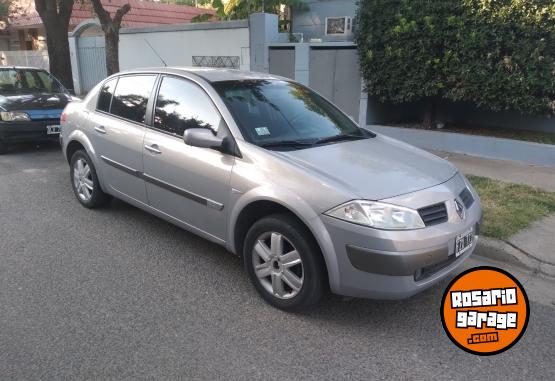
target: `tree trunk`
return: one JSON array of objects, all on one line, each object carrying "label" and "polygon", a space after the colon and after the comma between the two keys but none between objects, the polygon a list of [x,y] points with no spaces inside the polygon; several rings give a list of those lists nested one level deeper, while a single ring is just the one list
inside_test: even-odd
[{"label": "tree trunk", "polygon": [[436,127],[436,103],[435,99],[430,97],[431,98],[426,98],[424,101],[424,116],[422,124],[427,129],[431,129]]},{"label": "tree trunk", "polygon": [[64,86],[70,90],[74,89],[69,48],[68,33],[69,24],[74,2],[73,0],[35,0],[35,8],[42,20],[45,27],[50,70],[55,77],[59,79]]},{"label": "tree trunk", "polygon": [[109,75],[119,72],[119,32],[123,18],[131,9],[131,7],[128,3],[121,6],[115,13],[114,17],[111,17],[109,12],[105,10],[100,0],[91,0],[92,5],[95,12],[98,17],[105,35],[106,65],[108,75]]},{"label": "tree trunk", "polygon": [[119,72],[119,33],[113,31],[105,33],[106,62],[107,74],[110,75]]},{"label": "tree trunk", "polygon": [[51,26],[46,28],[46,36],[49,60],[49,67],[51,74],[57,78],[65,87],[73,92],[74,88],[72,75],[68,36],[68,27],[57,21]]}]

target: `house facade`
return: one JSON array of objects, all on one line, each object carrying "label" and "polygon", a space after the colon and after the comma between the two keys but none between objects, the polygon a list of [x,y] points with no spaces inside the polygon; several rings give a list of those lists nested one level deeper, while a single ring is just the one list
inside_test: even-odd
[{"label": "house facade", "polygon": [[345,41],[353,41],[352,32],[356,26],[353,23],[357,7],[357,0],[304,0],[303,3],[307,6],[306,10],[293,9],[291,19],[292,32],[302,34],[302,42],[316,42],[321,40],[322,42]]},{"label": "house facade", "polygon": [[[18,12],[11,20],[9,25],[0,36],[0,65],[30,66],[48,69],[49,65],[46,38],[46,32],[41,18],[35,9],[34,0],[18,0]],[[190,23],[194,17],[203,14],[215,14],[215,10],[192,7],[187,5],[165,4],[159,2],[146,0],[102,0],[104,8],[113,15],[123,4],[131,4],[131,10],[123,17],[122,28],[130,28],[153,27],[162,25],[185,24]],[[104,47],[104,34],[98,24],[93,24],[80,32],[84,48],[88,46],[101,67],[105,65],[104,57],[101,51]],[[95,18],[91,3],[83,1],[75,1],[69,25],[69,33],[73,32],[82,23]],[[86,37],[92,38],[85,42]]]},{"label": "house facade", "polygon": [[[215,10],[198,8],[186,5],[164,4],[156,1],[140,0],[102,0],[104,8],[113,15],[120,6],[129,3],[132,9],[124,18],[122,22],[122,28],[147,27],[161,25],[189,23],[196,16],[206,13],[215,14]],[[18,0],[20,10],[19,15],[13,18],[8,28],[8,43],[3,45],[1,50],[20,51],[31,51],[46,50],[46,33],[43,23],[34,6],[34,0]],[[84,21],[95,17],[90,2],[75,1],[69,25],[69,32],[73,31],[77,25]],[[94,28],[84,32],[90,35],[103,35],[100,28]]]}]

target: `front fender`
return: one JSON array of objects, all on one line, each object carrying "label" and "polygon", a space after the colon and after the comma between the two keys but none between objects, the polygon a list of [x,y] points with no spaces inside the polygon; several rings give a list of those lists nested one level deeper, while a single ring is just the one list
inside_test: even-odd
[{"label": "front fender", "polygon": [[335,251],[330,237],[318,213],[303,199],[289,190],[284,188],[277,188],[273,184],[272,187],[261,186],[250,190],[239,197],[234,204],[229,214],[229,226],[227,244],[227,249],[235,253],[235,231],[238,218],[241,212],[250,204],[257,201],[271,201],[284,207],[290,211],[300,219],[308,228],[315,238],[322,252],[327,269],[329,281],[332,288],[338,283],[339,277],[338,263]]}]

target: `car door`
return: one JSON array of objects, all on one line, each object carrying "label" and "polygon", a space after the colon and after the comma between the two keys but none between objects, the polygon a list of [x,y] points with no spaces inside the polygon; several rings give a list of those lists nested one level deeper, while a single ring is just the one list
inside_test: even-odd
[{"label": "car door", "polygon": [[103,182],[115,192],[145,204],[147,203],[147,195],[144,181],[141,176],[143,169],[142,158],[143,140],[146,129],[145,120],[148,101],[156,80],[156,75],[128,75],[113,79],[103,85],[98,98],[97,110],[93,114],[91,120],[93,146],[96,152]]},{"label": "car door", "polygon": [[170,76],[163,76],[160,82],[158,94],[154,106],[154,115],[151,128],[147,129],[144,142],[143,161],[148,198],[151,206],[191,227],[219,240],[224,240],[226,232],[226,205],[230,191],[230,176],[235,157],[212,149],[195,147],[184,144],[183,136],[184,131],[189,128],[208,128],[216,134],[230,134],[222,118],[206,92],[197,84],[187,79]]}]

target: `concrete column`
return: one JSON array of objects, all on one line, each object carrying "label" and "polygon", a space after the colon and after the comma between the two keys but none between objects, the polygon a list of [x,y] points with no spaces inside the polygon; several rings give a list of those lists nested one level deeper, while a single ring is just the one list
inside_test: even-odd
[{"label": "concrete column", "polygon": [[295,45],[295,80],[308,87],[309,81],[309,70],[310,44],[300,43]]},{"label": "concrete column", "polygon": [[358,122],[360,127],[361,126],[362,127],[367,125],[367,119],[368,99],[368,95],[366,91],[364,90],[365,86],[365,81],[363,80],[365,79],[361,80],[361,92],[360,96],[359,113]]},{"label": "concrete column", "polygon": [[68,38],[70,54],[71,65],[72,75],[74,87],[73,92],[77,95],[81,94],[82,89],[81,88],[81,82],[78,59],[77,40],[76,36],[69,36]]},{"label": "concrete column", "polygon": [[267,73],[269,72],[269,53],[268,44],[279,40],[278,16],[274,14],[260,13],[254,13],[249,16],[249,32],[250,54],[250,70]]}]

